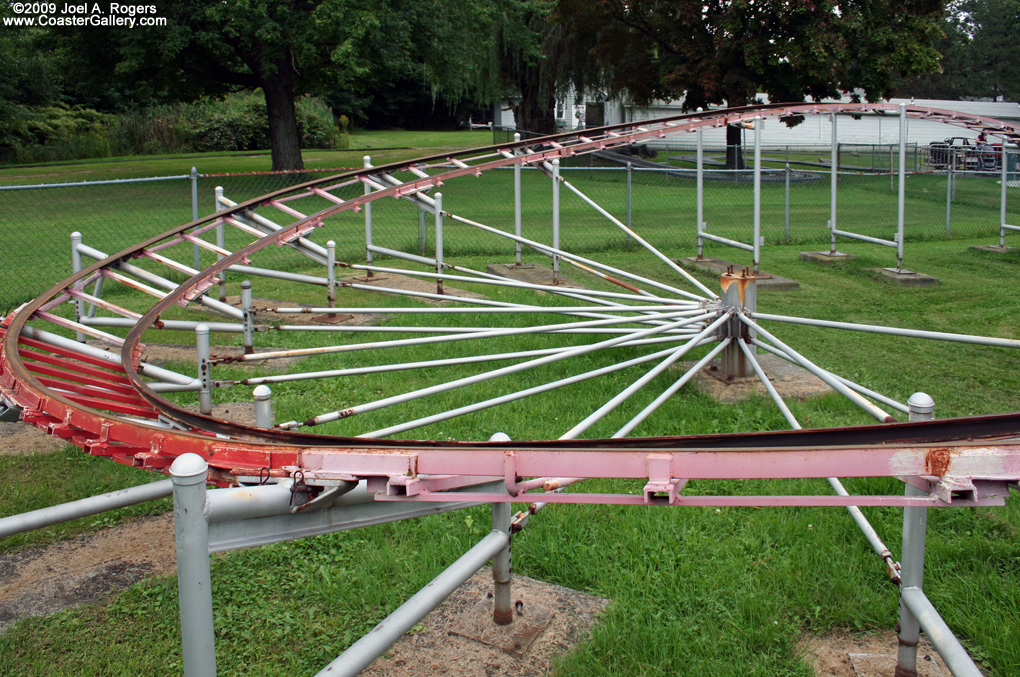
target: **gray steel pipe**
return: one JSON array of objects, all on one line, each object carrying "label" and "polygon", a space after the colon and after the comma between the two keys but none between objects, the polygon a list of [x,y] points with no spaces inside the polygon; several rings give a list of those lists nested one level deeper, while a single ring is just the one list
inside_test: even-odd
[{"label": "gray steel pipe", "polygon": [[123,507],[161,498],[171,495],[173,488],[171,480],[163,480],[156,482],[140,485],[16,515],[0,518],[0,538],[41,528],[47,526],[105,512]]},{"label": "gray steel pipe", "polygon": [[900,590],[901,600],[917,620],[927,636],[939,653],[954,677],[982,677],[982,673],[959,641],[920,588],[911,586]]},{"label": "gray steel pipe", "polygon": [[508,534],[501,531],[492,531],[443,572],[317,674],[318,677],[355,676],[367,667],[396,641],[490,560],[507,547],[509,540]]}]

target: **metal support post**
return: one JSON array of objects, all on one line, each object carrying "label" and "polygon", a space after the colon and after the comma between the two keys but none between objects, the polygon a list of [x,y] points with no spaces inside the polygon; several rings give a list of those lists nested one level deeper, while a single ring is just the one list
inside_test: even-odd
[{"label": "metal support post", "polygon": [[[190,175],[192,208],[192,220],[197,221],[199,217],[198,196],[198,173],[196,167],[192,167]],[[194,268],[201,271],[200,258],[200,249],[198,244],[193,244],[193,254]]]},{"label": "metal support post", "polygon": [[[552,245],[554,249],[560,250],[560,166],[559,159],[552,159],[552,179],[553,183],[552,200],[552,232],[553,241]],[[558,281],[559,277],[560,264],[559,255],[553,254],[553,281],[555,285]]]},{"label": "metal support post", "polygon": [[[520,238],[522,237],[522,201],[521,178],[521,167],[520,163],[515,163],[514,168],[514,211],[515,235],[517,239],[515,242],[515,265],[519,266],[522,265],[522,247]],[[522,135],[518,132],[514,134],[514,142],[519,143]]]},{"label": "metal support post", "polygon": [[838,178],[838,143],[836,114],[830,114],[831,132],[830,177],[830,217],[829,221],[830,235],[830,256],[835,256],[837,252],[836,247],[837,213]]},{"label": "metal support post", "polygon": [[[71,246],[72,268],[73,273],[77,274],[82,270],[83,266],[81,254],[79,248],[82,241],[82,234],[75,230],[71,235]],[[75,322],[80,323],[85,314],[85,301],[79,298],[74,300]],[[86,334],[77,330],[75,336],[77,341],[82,343],[86,342]]]},{"label": "metal support post", "polygon": [[[372,206],[371,202],[366,202],[363,206],[365,218],[365,230],[366,262],[369,267],[373,264],[373,254],[370,248],[373,246],[372,223]],[[363,165],[366,170],[372,167],[370,155],[363,156]],[[367,195],[372,192],[372,188],[366,183],[364,187],[364,194]],[[369,278],[373,276],[373,273],[370,269],[366,274]]]},{"label": "metal support post", "polygon": [[[923,574],[927,513],[927,507],[904,507],[904,518],[900,589],[914,587],[921,589],[923,581]],[[895,673],[896,677],[916,677],[917,644],[919,640],[920,626],[917,620],[909,610],[901,594],[898,627],[899,648]],[[934,402],[929,396],[923,393],[915,393],[908,399],[909,420],[914,421],[932,420],[933,416]],[[926,495],[923,491],[910,484],[906,484],[905,495],[909,497]]]},{"label": "metal support post", "polygon": [[[494,596],[493,621],[498,625],[509,625],[513,623],[514,613],[511,597],[512,563],[512,539],[509,539],[506,547],[493,557],[492,566],[492,572],[494,584]],[[492,503],[492,530],[509,534],[511,522],[511,506],[510,502]],[[489,441],[508,441],[511,439],[504,433],[495,433]]]},{"label": "metal support post", "polygon": [[[632,226],[632,176],[633,168],[631,162],[627,162],[626,167],[626,224],[629,232]],[[627,232],[625,241],[628,248],[631,244],[631,235]]]},{"label": "metal support post", "polygon": [[1005,248],[1005,236],[1007,221],[1007,209],[1008,161],[1006,149],[1006,141],[1004,138],[1001,149],[1000,206],[1000,239],[999,248]]},{"label": "metal support post", "polygon": [[334,240],[330,240],[326,242],[327,252],[326,262],[327,272],[327,304],[330,308],[335,307],[336,297],[336,261],[335,254],[336,244]]},{"label": "metal support post", "polygon": [[207,464],[198,454],[186,453],[176,459],[169,469],[173,483],[174,518],[184,677],[206,677],[216,674],[216,662],[209,551],[208,522],[205,515]]},{"label": "metal support post", "polygon": [[951,235],[951,211],[953,191],[953,170],[952,163],[950,163],[947,169],[947,180],[946,203],[946,236],[948,239]]},{"label": "metal support post", "polygon": [[737,310],[721,329],[722,334],[721,338],[732,338],[731,343],[724,348],[721,357],[724,376],[728,378],[740,378],[749,376],[753,373],[745,354],[737,343],[747,338],[753,338],[753,333],[749,332],[745,323],[740,320],[738,316],[743,310],[756,312],[756,277],[745,270],[740,273],[723,273],[721,280],[721,301],[724,306]]},{"label": "metal support post", "polygon": [[269,429],[274,427],[275,422],[275,418],[271,396],[272,394],[271,389],[265,385],[258,385],[253,391],[255,415],[255,423],[256,427]]},{"label": "metal support post", "polygon": [[243,345],[245,354],[252,354],[254,351],[254,332],[253,319],[252,284],[248,279],[241,282],[241,294],[243,318]]},{"label": "metal support post", "polygon": [[419,229],[418,248],[419,254],[424,256],[426,252],[426,242],[425,219],[425,209],[419,206]]},{"label": "metal support post", "polygon": [[[435,250],[436,269],[437,275],[443,275],[443,250],[444,246],[443,237],[443,197],[442,193],[436,193],[434,197],[436,210],[435,215]],[[443,280],[440,276],[437,280],[437,294],[443,294]]]},{"label": "metal support post", "polygon": [[760,234],[761,224],[761,136],[763,124],[763,119],[757,115],[754,120],[754,177],[753,181],[754,187],[753,224],[753,267],[752,272],[757,275],[760,268],[760,254],[761,238]]},{"label": "metal support post", "polygon": [[209,327],[205,324],[200,324],[195,328],[198,376],[200,382],[199,399],[199,412],[207,415],[212,413],[212,398],[211,393],[212,383],[211,376]]},{"label": "metal support post", "polygon": [[898,174],[899,178],[898,195],[897,244],[897,272],[902,271],[903,252],[904,248],[905,200],[906,160],[907,119],[905,105],[901,103],[899,107],[899,128],[900,132],[899,151],[899,161]]},{"label": "metal support post", "polygon": [[697,151],[696,156],[697,160],[696,179],[697,204],[696,208],[697,246],[697,259],[703,258],[703,239],[701,236],[705,228],[704,217],[704,180],[703,157],[703,130],[699,127],[696,133],[697,143]]},{"label": "metal support post", "polygon": [[791,203],[790,198],[791,176],[791,170],[789,162],[785,163],[785,239],[788,243],[790,240],[790,207]]},{"label": "metal support post", "polygon": [[[217,245],[221,250],[225,250],[225,228],[222,222],[216,226],[216,241]],[[225,271],[221,271],[217,276],[219,283],[219,302],[225,302],[226,297],[226,292],[225,288],[226,282],[226,276]],[[214,191],[216,212],[220,210],[221,206],[227,206],[223,204],[224,191],[222,186],[217,186]],[[217,260],[222,259],[224,255],[217,253]]]}]

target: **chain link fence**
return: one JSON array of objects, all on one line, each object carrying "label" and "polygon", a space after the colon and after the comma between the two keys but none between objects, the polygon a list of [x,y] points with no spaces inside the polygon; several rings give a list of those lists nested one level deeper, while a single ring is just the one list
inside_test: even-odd
[{"label": "chain link fence", "polygon": [[[223,186],[225,198],[239,202],[323,176],[317,172],[179,176],[151,179],[29,186],[0,186],[0,310],[6,311],[38,295],[71,273],[70,233],[81,231],[85,244],[110,254],[215,210],[214,187]],[[673,256],[695,253],[697,186],[689,147],[669,147],[668,168],[625,165],[592,156],[573,157],[561,167],[561,177],[625,225]],[[906,241],[986,237],[998,242],[1002,190],[999,171],[930,170],[918,153],[917,168],[908,153],[905,219]],[[817,151],[789,163],[776,147],[762,154],[775,160],[763,173],[761,193],[761,234],[767,244],[800,243],[818,246],[829,241],[830,174]],[[877,170],[839,172],[837,221],[840,229],[889,240],[896,233],[898,188],[895,167],[875,164]],[[753,220],[753,171],[713,169],[704,171],[704,220],[710,233],[750,243]],[[447,211],[509,233],[514,229],[514,170],[501,169],[449,183],[443,205]],[[561,246],[568,251],[592,252],[631,248],[633,238],[567,188],[561,187]],[[405,200],[379,200],[372,204],[373,244],[391,249],[433,254],[435,219]],[[544,243],[552,242],[552,190],[550,177],[536,167],[522,169],[523,236]],[[512,261],[513,242],[447,218],[444,223],[445,255],[497,255]],[[328,238],[336,241],[338,261],[365,262],[364,213],[344,213],[311,236],[322,245]],[[270,247],[252,264],[285,269],[309,268],[309,261],[287,247]],[[1007,223],[1017,223],[1020,195],[1016,172],[1010,172],[1007,193]],[[857,150],[853,166],[897,160],[879,147]],[[226,228],[226,247],[232,250],[251,241],[243,232]],[[706,242],[706,255],[725,257],[723,246]],[[348,199],[364,192],[361,185],[351,185],[339,197]],[[316,205],[298,202],[292,204],[303,213],[312,213]],[[211,265],[215,254],[201,252],[200,265]],[[717,159],[726,149],[707,150],[706,159]],[[281,226],[291,219],[277,212]],[[272,219],[275,209],[260,211]]]}]

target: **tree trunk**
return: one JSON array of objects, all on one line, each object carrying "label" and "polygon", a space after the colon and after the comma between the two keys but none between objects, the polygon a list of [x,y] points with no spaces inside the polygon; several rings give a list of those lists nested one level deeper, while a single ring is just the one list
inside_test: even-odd
[{"label": "tree trunk", "polygon": [[272,161],[272,170],[299,170],[304,168],[301,154],[293,92],[293,72],[286,58],[277,63],[276,74],[263,78],[262,85],[267,107]]},{"label": "tree trunk", "polygon": [[521,99],[518,104],[512,105],[515,118],[516,127],[520,130],[544,135],[556,133],[555,98],[551,84],[543,81],[541,69],[537,67],[527,67],[518,82],[521,93]]},{"label": "tree trunk", "polygon": [[726,132],[726,169],[745,169],[745,164],[742,152],[742,128],[736,125],[727,125]]}]

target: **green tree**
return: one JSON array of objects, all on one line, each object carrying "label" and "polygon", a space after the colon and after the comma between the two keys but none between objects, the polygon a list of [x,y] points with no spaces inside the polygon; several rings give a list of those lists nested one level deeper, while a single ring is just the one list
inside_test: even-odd
[{"label": "green tree", "polygon": [[273,169],[299,169],[303,167],[294,103],[295,95],[339,89],[357,93],[370,89],[377,82],[413,73],[453,100],[466,95],[478,78],[487,46],[484,40],[490,24],[487,5],[466,0],[434,0],[426,4],[409,0],[223,0],[213,3],[172,0],[158,5],[160,15],[166,17],[169,25],[130,30],[118,28],[65,31],[73,53],[79,55],[77,79],[85,87],[114,78],[138,101],[188,100],[204,94],[243,89],[261,89],[267,105]]},{"label": "green tree", "polygon": [[[838,96],[841,91],[863,90],[870,100],[889,95],[898,75],[913,75],[937,69],[938,55],[933,46],[939,35],[942,0],[645,0],[565,0],[579,30],[596,36],[597,54],[612,75],[613,90],[626,91],[640,104],[656,99],[682,99],[686,110],[710,104],[744,105],[752,102],[757,92],[767,93],[772,101],[795,101]],[[730,128],[727,135],[729,166],[739,166],[739,130]]]}]

